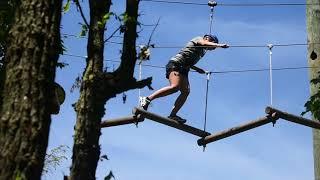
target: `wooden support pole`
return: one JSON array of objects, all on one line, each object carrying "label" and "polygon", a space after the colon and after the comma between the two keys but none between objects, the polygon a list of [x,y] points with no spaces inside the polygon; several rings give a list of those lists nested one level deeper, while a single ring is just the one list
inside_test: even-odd
[{"label": "wooden support pole", "polygon": [[[308,68],[309,72],[309,79],[311,80],[319,78],[320,62],[320,43],[319,45],[320,39],[320,14],[319,16],[320,9],[320,5],[310,5],[306,7],[306,16],[307,32],[308,52],[307,54],[308,66],[312,68]],[[316,180],[320,180],[320,130],[313,129],[313,148],[314,170],[314,178],[312,178]],[[319,91],[319,83],[310,83],[310,95],[316,95]],[[319,4],[320,0],[306,0],[306,4]],[[312,120],[316,121],[318,120],[314,117],[315,113],[312,112]]]},{"label": "wooden support pole", "polygon": [[320,124],[319,122],[304,118],[300,116],[293,115],[286,112],[281,111],[272,107],[267,107],[265,111],[268,114],[276,113],[277,114],[279,118],[292,122],[302,125],[317,129],[320,129]]},{"label": "wooden support pole", "polygon": [[181,124],[175,121],[168,118],[163,117],[158,115],[144,110],[140,108],[135,108],[133,109],[133,113],[134,115],[138,115],[140,114],[141,116],[154,121],[171,127],[178,129],[183,131],[200,137],[204,137],[210,135],[210,133],[202,131],[202,130],[196,128],[183,124]]},{"label": "wooden support pole", "polygon": [[263,117],[245,124],[243,124],[239,126],[231,128],[230,129],[219,132],[206,137],[198,140],[197,142],[199,146],[202,146],[215,141],[232,136],[249,130],[266,124],[271,122],[275,122],[278,118],[274,116],[273,117],[269,116],[267,117]]},{"label": "wooden support pole", "polygon": [[131,115],[132,116],[128,116],[115,119],[106,120],[101,122],[101,128],[111,127],[116,126],[130,124],[136,123],[144,121],[144,119],[139,116]]}]

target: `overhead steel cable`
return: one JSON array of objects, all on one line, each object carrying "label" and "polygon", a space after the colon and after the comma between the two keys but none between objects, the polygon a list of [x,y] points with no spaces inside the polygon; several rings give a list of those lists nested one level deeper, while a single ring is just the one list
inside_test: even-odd
[{"label": "overhead steel cable", "polygon": [[[217,6],[222,6],[239,7],[251,7],[268,6],[307,6],[316,5],[320,5],[319,3],[217,3]],[[194,2],[176,1],[175,1],[157,0],[142,0],[140,1],[151,2],[159,3],[176,4],[193,5],[207,6],[209,4],[207,3],[198,3]]]},{"label": "overhead steel cable", "polygon": [[[312,44],[320,44],[315,42],[316,43],[309,42],[311,43],[293,43],[279,44],[273,44],[274,47],[280,47],[297,46],[306,46]],[[268,47],[268,44],[262,45],[258,45],[259,44],[255,45],[230,45],[231,48],[264,48]],[[159,46],[155,45],[150,48],[157,49],[155,48],[162,49],[181,48],[185,47],[183,46]],[[87,37],[76,36],[78,35],[66,34],[64,33],[61,35],[66,36],[81,38],[85,38]],[[107,43],[116,44],[122,45],[124,43],[120,42],[112,41],[108,40]],[[210,47],[208,46],[196,46],[199,47]],[[137,47],[139,47],[138,45]]]},{"label": "overhead steel cable", "polygon": [[253,7],[262,6],[304,6],[319,5],[319,3],[311,3],[313,4],[309,3],[217,3],[218,6],[231,6],[246,7],[255,6]]},{"label": "overhead steel cable", "polygon": [[[268,44],[264,45],[231,45],[228,47],[233,48],[264,48],[268,47]],[[320,44],[320,43],[309,43],[309,44],[305,43],[292,43],[288,44],[274,44],[272,45],[276,47],[280,47],[297,46],[306,46],[310,44],[315,44]],[[153,48],[165,49],[178,48],[182,48],[185,46],[154,46]],[[199,47],[212,47],[210,46],[196,46]]]},{"label": "overhead steel cable", "polygon": [[[212,73],[216,74],[220,74],[235,73],[239,73],[256,72],[261,72],[268,71],[271,69],[267,68],[263,68],[259,69],[253,69],[237,70],[233,70],[217,71],[213,71]],[[313,67],[305,66],[302,66],[298,67],[290,67],[274,68],[271,70],[275,71],[292,70],[308,69],[319,68],[320,68],[320,67]]]},{"label": "overhead steel cable", "polygon": [[149,2],[164,3],[175,4],[179,4],[194,5],[206,5],[207,7],[208,3],[200,3],[190,2],[174,1],[157,0],[141,0],[142,3],[142,1]]},{"label": "overhead steel cable", "polygon": [[[268,68],[262,68],[258,69],[251,69],[237,70],[233,70],[215,71],[211,71],[208,73],[218,74],[222,74],[239,73],[258,72],[270,71],[270,69]],[[288,67],[272,68],[273,71],[279,71],[290,70],[294,70],[309,69],[320,68],[320,67],[298,66],[300,67]],[[148,67],[161,69],[165,69],[165,67],[164,66],[160,66],[148,64],[143,64],[142,66]],[[81,58],[85,59],[88,57],[84,56],[77,55],[66,53],[61,55],[66,56],[68,56]],[[122,61],[113,59],[120,59],[120,57],[116,57],[118,58],[114,58],[103,60],[107,62],[112,62],[119,63]],[[197,71],[193,71],[191,72],[195,72]],[[138,64],[139,63],[135,64],[138,65]]]}]

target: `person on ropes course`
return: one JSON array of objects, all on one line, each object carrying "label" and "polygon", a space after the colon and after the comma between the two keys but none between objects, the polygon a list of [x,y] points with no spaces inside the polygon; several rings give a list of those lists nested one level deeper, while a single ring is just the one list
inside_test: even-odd
[{"label": "person on ropes course", "polygon": [[187,121],[177,115],[177,114],[185,102],[190,92],[189,85],[188,74],[191,68],[192,69],[201,74],[205,74],[207,72],[201,68],[194,66],[205,54],[207,50],[213,50],[217,48],[227,48],[230,46],[227,44],[219,44],[218,38],[213,35],[206,34],[203,37],[199,36],[192,39],[188,42],[184,48],[180,50],[180,52],[170,59],[166,67],[166,77],[169,81],[169,85],[160,89],[156,91],[152,94],[146,97],[141,97],[140,101],[140,105],[143,109],[147,110],[150,103],[152,100],[169,95],[174,93],[180,90],[181,94],[178,97],[175,102],[172,110],[168,118],[176,121],[180,123],[184,123]]}]

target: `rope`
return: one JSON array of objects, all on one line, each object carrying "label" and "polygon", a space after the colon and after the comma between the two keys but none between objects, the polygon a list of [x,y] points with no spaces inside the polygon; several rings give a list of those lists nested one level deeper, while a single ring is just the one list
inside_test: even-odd
[{"label": "rope", "polygon": [[[306,46],[312,44],[320,44],[320,43],[291,43],[289,44],[273,44],[274,47],[283,47],[300,46]],[[265,48],[269,46],[267,45],[231,45],[228,47],[235,48]],[[179,48],[183,48],[183,46],[155,46],[152,48],[166,49]],[[208,46],[196,46],[199,47],[210,47]]]},{"label": "rope", "polygon": [[[222,74],[239,73],[257,72],[263,72],[268,71],[271,69],[269,68],[262,68],[260,69],[251,69],[237,70],[233,70],[215,71],[210,71],[210,73],[217,74]],[[271,70],[276,71],[290,70],[294,70],[307,69],[320,68],[320,67],[302,66],[298,66],[300,67],[286,67],[274,68]],[[165,69],[165,67],[164,66],[160,66],[148,64],[144,64],[141,66],[147,67],[161,69]],[[67,53],[65,53],[61,55],[64,56],[68,56],[82,58],[86,59],[87,57],[85,56],[75,55]],[[118,56],[117,58],[113,58],[104,60],[104,61],[109,62],[121,63],[120,62],[119,60],[112,60],[115,59],[120,59]],[[196,71],[192,71],[190,72],[194,72]],[[138,63],[137,65],[139,65]]]},{"label": "rope", "polygon": [[208,5],[210,8],[210,24],[209,33],[211,36],[212,30],[213,18],[214,12],[214,8],[217,4],[217,3],[213,1],[209,1],[208,4]]},{"label": "rope", "polygon": [[[217,3],[217,5],[222,6],[230,7],[234,6],[239,7],[255,7],[271,6],[307,6],[316,5],[320,5],[319,3]],[[157,0],[142,0],[140,1],[150,2],[161,3],[176,4],[193,5],[198,5],[203,6],[208,4],[203,3],[199,3],[180,1],[175,1]]]},{"label": "rope", "polygon": [[[312,44],[320,44],[320,42],[310,42],[308,43],[296,43],[278,44],[273,44],[274,47],[282,47],[299,46],[306,46]],[[230,45],[231,48],[263,48],[268,47],[268,45]],[[181,48],[185,47],[183,46],[157,46],[153,45],[155,46],[149,47],[156,49],[156,48],[161,49]],[[68,37],[82,38],[86,38],[87,40],[87,37],[84,37],[71,34],[62,33],[62,36]],[[117,42],[108,40],[107,43],[123,45],[123,43],[121,42]],[[198,46],[201,47],[209,47],[207,46]],[[140,46],[135,46],[138,47]]]},{"label": "rope", "polygon": [[209,34],[213,33],[212,32],[212,26],[213,20],[213,16],[214,10],[213,12],[213,7],[211,7],[210,21],[210,25]]},{"label": "rope", "polygon": [[[139,82],[142,78],[142,59],[141,62],[139,64]],[[139,106],[141,99],[141,90],[139,87],[138,94],[138,101],[139,105],[138,103]]]},{"label": "rope", "polygon": [[272,107],[273,103],[273,81],[272,66],[272,51],[273,45],[271,44],[268,45],[269,51],[269,71],[270,87],[270,104]]},{"label": "rope", "polygon": [[[209,83],[211,72],[206,72],[207,77],[206,80],[206,88],[205,103],[205,109],[204,124],[203,131],[206,132],[207,118],[207,113],[208,101],[208,97]],[[203,151],[205,151],[206,145],[203,145]]]},{"label": "rope", "polygon": [[[208,93],[209,83],[211,72],[206,72],[206,90],[205,101],[204,124],[203,131],[206,132],[207,116],[208,97]],[[214,7],[218,4],[214,1],[210,1],[209,0],[208,5],[210,8],[210,16],[209,35],[213,34],[212,33],[212,29],[214,13]],[[205,151],[206,147],[206,145],[203,145],[203,152]]]},{"label": "rope", "polygon": [[194,5],[206,5],[208,4],[200,3],[188,2],[174,1],[157,0],[142,0],[140,1],[151,2],[164,3],[175,4],[179,4]]}]

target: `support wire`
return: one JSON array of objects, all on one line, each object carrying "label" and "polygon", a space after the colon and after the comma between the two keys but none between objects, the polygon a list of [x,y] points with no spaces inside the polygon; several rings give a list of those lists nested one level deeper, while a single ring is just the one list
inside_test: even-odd
[{"label": "support wire", "polygon": [[[206,72],[206,87],[205,102],[205,111],[204,120],[204,124],[203,131],[206,132],[207,116],[208,99],[208,94],[209,86],[210,76],[212,72]],[[206,145],[203,145],[203,151],[205,151]]]},{"label": "support wire", "polygon": [[272,69],[272,48],[275,47],[271,44],[268,45],[269,51],[269,71],[270,87],[270,104],[272,107],[273,103],[273,76],[272,72],[273,74]]}]

